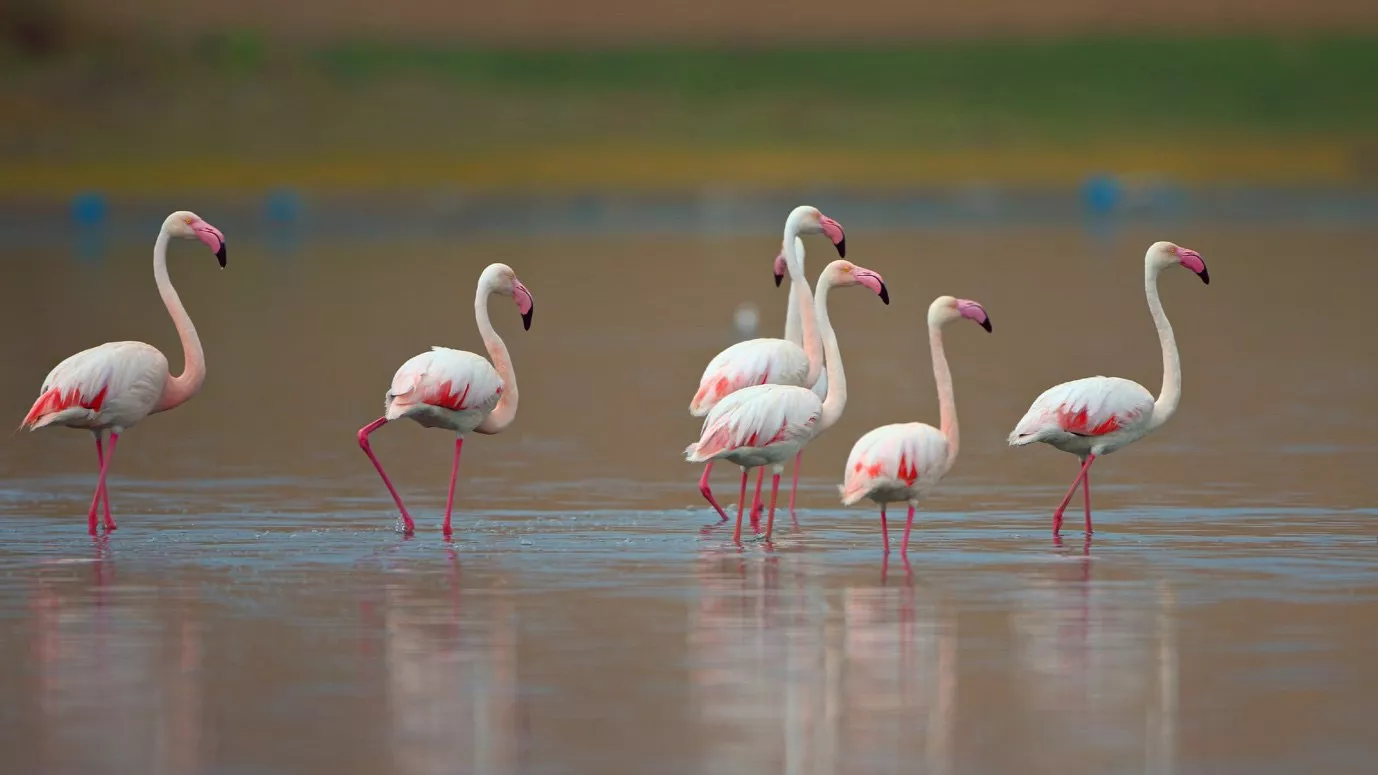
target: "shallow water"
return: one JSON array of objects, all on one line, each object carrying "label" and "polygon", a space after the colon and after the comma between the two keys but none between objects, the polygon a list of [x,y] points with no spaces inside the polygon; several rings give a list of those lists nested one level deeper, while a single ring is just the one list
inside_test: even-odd
[{"label": "shallow water", "polygon": [[[1065,229],[904,234],[848,229],[849,258],[884,274],[894,304],[849,291],[834,294],[851,400],[844,420],[806,452],[797,525],[781,515],[774,546],[733,546],[694,490],[698,471],[678,458],[698,427],[684,411],[704,362],[731,340],[731,311],[748,299],[762,307],[763,334],[777,334],[785,299],[766,276],[778,240],[663,236],[307,243],[285,255],[234,237],[224,274],[195,246],[177,245],[171,272],[206,344],[210,380],[194,402],[142,424],[122,438],[110,485],[119,531],[93,541],[84,531],[95,467],[89,435],[59,429],[0,441],[0,771],[32,773],[427,773],[684,772],[1217,773],[1366,772],[1378,750],[1370,729],[1378,690],[1378,547],[1373,359],[1371,232],[1186,226],[1169,233],[1128,232],[1102,242]],[[414,539],[394,533],[392,504],[353,437],[377,413],[392,370],[429,344],[477,348],[469,302],[483,263],[512,264],[537,298],[531,332],[500,302],[494,320],[512,348],[521,387],[521,413],[510,431],[466,444],[452,543],[438,534],[452,445],[446,434],[403,424],[377,432],[374,445],[419,521]],[[1167,272],[1161,290],[1183,349],[1183,408],[1158,434],[1094,466],[1097,536],[1086,544],[1075,508],[1060,546],[1049,537],[1049,513],[1076,471],[1076,460],[1047,448],[1008,450],[1003,438],[1030,400],[1051,383],[1100,372],[1137,379],[1156,392],[1161,361],[1142,298],[1141,253],[1162,235],[1202,251],[1214,282]],[[148,245],[121,242],[92,264],[59,248],[8,252],[13,302],[0,310],[8,354],[0,399],[18,422],[47,370],[66,354],[109,339],[136,338],[178,352],[148,272]],[[964,437],[960,461],[917,520],[909,560],[883,563],[874,511],[839,508],[834,490],[850,443],[878,423],[937,417],[921,321],[938,293],[977,298],[989,308],[996,331],[953,325],[947,337]],[[724,466],[714,485],[729,510],[736,504],[736,477]],[[811,276],[830,258],[810,242]]]}]

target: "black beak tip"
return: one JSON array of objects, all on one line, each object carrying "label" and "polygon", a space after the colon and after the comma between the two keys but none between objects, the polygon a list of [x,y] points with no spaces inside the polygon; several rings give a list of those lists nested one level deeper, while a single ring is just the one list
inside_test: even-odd
[{"label": "black beak tip", "polygon": [[783,275],[779,274],[774,274],[774,283],[777,288],[781,286],[783,278]]},{"label": "black beak tip", "polygon": [[521,315],[523,323],[524,330],[528,330],[530,329],[534,312],[534,306]]},{"label": "black beak tip", "polygon": [[1205,284],[1209,285],[1210,281],[1209,273],[1207,269],[1203,268],[1203,270],[1199,274],[1199,276],[1203,282]]},{"label": "black beak tip", "polygon": [[880,298],[884,304],[889,305],[890,301],[888,290],[882,282],[879,294]]},{"label": "black beak tip", "polygon": [[846,257],[846,241],[845,236],[838,241],[835,245],[839,257],[844,258]]},{"label": "black beak tip", "polygon": [[225,242],[222,241],[215,255],[221,268],[225,267],[227,263],[227,250]]},{"label": "black beak tip", "polygon": [[988,332],[992,332],[993,328],[991,323],[989,317],[988,317],[980,323],[981,327],[985,329]]}]

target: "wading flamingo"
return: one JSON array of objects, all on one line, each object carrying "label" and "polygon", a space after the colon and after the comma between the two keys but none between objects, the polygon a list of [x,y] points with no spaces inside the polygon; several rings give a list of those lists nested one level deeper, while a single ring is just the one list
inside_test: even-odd
[{"label": "wading flamingo", "polygon": [[[99,468],[97,486],[88,515],[89,532],[94,536],[97,531],[97,510],[103,503],[106,532],[118,527],[112,518],[106,484],[108,470],[120,435],[150,414],[165,411],[186,402],[201,389],[206,373],[205,358],[197,332],[168,277],[166,252],[170,238],[199,239],[212,249],[222,268],[226,265],[226,245],[223,233],[190,211],[177,211],[166,217],[154,246],[154,279],[160,295],[176,327],[183,350],[184,370],[180,376],[170,376],[167,358],[156,347],[140,342],[111,342],[74,354],[57,365],[45,378],[40,395],[19,427],[34,430],[51,425],[88,429],[94,434]],[[104,454],[102,436],[107,429],[110,434],[109,455]]]},{"label": "wading flamingo", "polygon": [[959,451],[959,434],[952,379],[944,349],[941,328],[948,323],[963,318],[975,321],[989,333],[993,328],[983,306],[974,301],[942,295],[931,304],[928,314],[929,340],[940,409],[940,429],[918,422],[885,425],[866,433],[855,444],[846,463],[843,483],[839,488],[843,504],[850,506],[867,497],[879,505],[885,553],[890,551],[886,513],[887,503],[907,502],[909,507],[901,554],[906,554],[917,503],[952,469]]},{"label": "wading flamingo", "polygon": [[452,535],[451,515],[464,436],[471,431],[489,435],[499,433],[513,422],[518,408],[518,389],[509,351],[493,327],[488,312],[488,297],[496,293],[513,297],[526,330],[530,328],[533,312],[533,297],[509,266],[496,262],[485,268],[479,279],[474,303],[477,325],[491,362],[471,352],[438,347],[409,359],[398,369],[385,396],[385,415],[360,429],[357,436],[360,447],[372,462],[399,509],[406,534],[414,533],[414,522],[370,446],[369,435],[388,422],[407,417],[428,428],[442,428],[457,433],[443,529],[444,536]]},{"label": "wading flamingo", "polygon": [[1204,283],[1209,283],[1209,274],[1202,258],[1198,253],[1161,240],[1150,247],[1145,256],[1145,290],[1148,304],[1161,344],[1164,368],[1162,387],[1157,400],[1139,383],[1116,377],[1089,377],[1054,386],[1038,397],[1010,435],[1008,441],[1012,447],[1042,442],[1075,455],[1082,461],[1079,474],[1053,514],[1053,535],[1059,535],[1064,512],[1079,484],[1083,486],[1086,534],[1092,535],[1089,469],[1096,458],[1119,449],[1145,436],[1165,423],[1175,412],[1180,401],[1181,385],[1180,361],[1174,335],[1159,298],[1158,275],[1162,269],[1179,264],[1196,273]]},{"label": "wading flamingo", "polygon": [[[713,358],[705,369],[689,409],[691,416],[704,417],[725,397],[745,387],[767,384],[810,386],[816,382],[823,367],[823,349],[816,333],[812,299],[800,262],[786,261],[797,305],[802,303],[801,323],[803,347],[784,339],[762,338],[733,344]],[[803,242],[797,238],[802,234],[824,234],[833,242],[840,256],[845,256],[845,234],[840,224],[824,215],[814,206],[798,206],[787,216],[782,243],[786,253],[795,253]],[[712,466],[711,460],[705,467],[699,486],[700,491],[725,522],[729,518],[713,496],[709,482]]]},{"label": "wading flamingo", "polygon": [[828,292],[835,286],[863,286],[878,294],[884,303],[889,304],[888,293],[880,274],[839,259],[829,264],[820,276],[816,292],[815,313],[826,356],[830,390],[822,402],[810,388],[790,385],[766,384],[742,388],[718,402],[704,421],[699,441],[685,449],[686,460],[693,463],[727,460],[741,467],[742,479],[734,541],[740,542],[745,493],[749,469],[769,465],[774,471],[765,541],[771,538],[780,477],[786,462],[795,457],[804,445],[837,422],[846,404],[846,384],[836,336],[830,323],[827,306]]}]

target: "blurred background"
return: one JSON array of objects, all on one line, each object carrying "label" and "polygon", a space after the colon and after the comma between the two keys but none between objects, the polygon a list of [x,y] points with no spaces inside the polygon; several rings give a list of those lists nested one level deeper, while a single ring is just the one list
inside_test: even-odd
[{"label": "blurred background", "polygon": [[[58,360],[106,340],[139,339],[162,349],[177,372],[181,349],[149,275],[149,250],[167,212],[190,208],[227,234],[230,265],[221,273],[199,243],[173,244],[170,273],[203,339],[210,374],[201,395],[125,435],[109,481],[119,532],[88,543],[84,519],[97,469],[88,434],[57,429],[0,439],[0,769],[28,773],[878,772],[1193,773],[1367,772],[1372,763],[1378,588],[1372,478],[1378,459],[1372,291],[1378,284],[1378,4],[1368,0],[753,2],[335,0],[0,0],[0,244],[8,301],[0,307],[0,409],[17,424]],[[788,211],[812,203],[847,227],[848,259],[884,274],[893,304],[851,291],[832,296],[851,397],[844,419],[805,453],[798,517],[771,548],[730,546],[715,532],[682,452],[700,426],[685,410],[708,359],[741,337],[782,335],[786,295],[768,276]],[[401,362],[435,344],[482,351],[471,314],[474,282],[490,261],[510,263],[537,300],[531,331],[501,299],[490,307],[521,379],[521,412],[510,430],[465,444],[452,545],[438,537],[454,440],[407,422],[372,437],[419,525],[410,542],[391,532],[395,509],[356,442]],[[1048,542],[1048,515],[1076,472],[1075,459],[1044,448],[1009,450],[1004,437],[1043,388],[1085,375],[1122,375],[1158,392],[1162,358],[1143,300],[1143,250],[1163,238],[1202,252],[1213,282],[1165,271],[1161,292],[1181,345],[1185,398],[1172,423],[1096,468],[1097,544],[1081,539],[1074,500],[1065,545]],[[915,523],[914,569],[882,566],[874,508],[840,509],[835,491],[851,443],[877,424],[938,418],[923,321],[937,294],[980,300],[995,332],[954,324],[946,334],[962,427],[962,457]],[[825,240],[808,238],[809,279],[835,256]],[[722,465],[713,486],[732,510],[738,476]]]}]

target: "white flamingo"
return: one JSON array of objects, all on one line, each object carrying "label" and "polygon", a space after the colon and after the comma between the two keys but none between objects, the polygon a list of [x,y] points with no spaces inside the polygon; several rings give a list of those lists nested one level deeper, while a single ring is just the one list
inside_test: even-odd
[{"label": "white flamingo", "polygon": [[370,446],[368,436],[387,422],[407,417],[426,427],[444,428],[457,434],[443,530],[444,536],[451,536],[451,514],[464,436],[471,431],[489,435],[499,433],[514,421],[518,406],[518,388],[509,351],[493,327],[488,312],[488,297],[496,293],[514,298],[526,330],[530,329],[534,304],[532,295],[506,264],[496,263],[487,266],[479,278],[474,305],[477,325],[491,361],[471,352],[438,347],[409,359],[398,369],[385,396],[385,415],[357,431],[358,442],[379,473],[399,509],[406,534],[414,533],[414,522]]},{"label": "white flamingo", "polygon": [[[742,388],[719,401],[705,418],[699,441],[685,449],[686,461],[698,463],[725,459],[742,467],[742,479],[734,541],[740,542],[745,493],[749,469],[769,465],[774,473],[767,528],[763,537],[767,542],[771,539],[780,475],[786,462],[797,455],[804,445],[837,422],[846,404],[846,384],[836,336],[829,320],[826,297],[834,286],[863,286],[876,293],[888,304],[888,293],[880,274],[839,259],[829,264],[820,276],[816,292],[815,313],[826,356],[830,390],[823,401],[809,388],[794,385],[764,384]],[[797,270],[797,262],[791,262],[791,271]]]},{"label": "white flamingo", "polygon": [[1156,400],[1148,390],[1136,382],[1116,377],[1088,377],[1054,386],[1038,397],[1010,435],[1008,441],[1012,447],[1042,442],[1075,455],[1082,461],[1079,474],[1053,514],[1053,535],[1059,535],[1064,512],[1080,483],[1083,487],[1087,536],[1092,533],[1089,468],[1097,457],[1113,452],[1145,436],[1167,422],[1179,406],[1181,390],[1180,360],[1174,335],[1159,298],[1158,275],[1164,268],[1181,264],[1197,274],[1203,282],[1209,284],[1209,274],[1202,258],[1197,252],[1161,240],[1150,247],[1145,256],[1145,291],[1150,312],[1159,336],[1163,357],[1164,373],[1161,391]]},{"label": "white flamingo", "polygon": [[[57,365],[45,378],[39,396],[19,426],[33,431],[50,425],[87,429],[94,433],[99,469],[97,485],[88,516],[89,533],[96,535],[98,506],[104,505],[104,524],[107,532],[118,528],[111,515],[106,478],[120,435],[147,416],[181,405],[197,394],[203,385],[207,367],[198,334],[168,276],[166,251],[170,238],[199,239],[212,249],[222,268],[226,265],[226,245],[223,233],[190,211],[176,211],[165,219],[154,246],[154,274],[156,286],[178,333],[184,356],[184,372],[174,378],[170,373],[166,356],[153,346],[135,341],[111,342],[74,354]],[[102,436],[107,429],[110,434],[109,455],[104,454]]]},{"label": "white flamingo", "polygon": [[[823,367],[822,345],[816,334],[812,302],[800,262],[787,262],[796,303],[807,305],[801,316],[803,347],[785,339],[762,338],[736,343],[714,357],[704,371],[688,410],[692,416],[703,417],[727,396],[746,387],[767,384],[810,386],[816,382]],[[797,239],[800,234],[825,234],[834,244],[840,256],[845,256],[845,234],[840,224],[810,206],[798,206],[787,216],[782,244],[790,254],[803,242]],[[705,467],[699,486],[700,491],[725,522],[729,518],[713,496],[709,482],[712,466],[711,460]]]},{"label": "white flamingo", "polygon": [[990,319],[982,305],[974,301],[942,295],[931,304],[928,314],[929,340],[940,409],[940,429],[918,422],[885,425],[866,433],[855,444],[846,463],[844,482],[839,488],[843,504],[850,506],[867,497],[879,505],[885,553],[890,551],[886,510],[887,503],[907,502],[909,507],[901,554],[906,554],[917,503],[953,468],[959,449],[959,434],[952,379],[944,349],[941,328],[950,322],[964,318],[975,321],[988,332],[992,330]]}]

